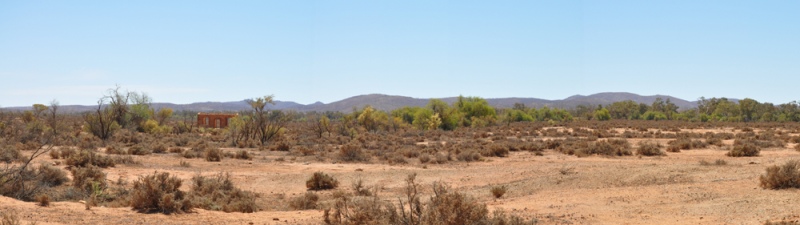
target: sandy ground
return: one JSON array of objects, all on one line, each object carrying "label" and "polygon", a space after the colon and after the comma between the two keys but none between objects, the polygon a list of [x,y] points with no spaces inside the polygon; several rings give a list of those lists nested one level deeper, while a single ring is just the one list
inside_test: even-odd
[{"label": "sandy ground", "polygon": [[[526,152],[514,152],[507,158],[490,158],[483,162],[451,162],[441,165],[421,165],[417,162],[405,165],[369,164],[339,164],[318,162],[311,157],[294,157],[282,152],[252,152],[257,156],[252,160],[225,159],[221,162],[212,163],[199,159],[184,159],[174,154],[157,154],[145,156],[133,156],[143,164],[130,166],[122,165],[107,169],[108,179],[116,181],[119,176],[131,181],[142,175],[164,170],[177,175],[186,181],[196,174],[211,175],[222,171],[231,173],[238,187],[262,194],[259,202],[266,210],[255,213],[228,213],[198,209],[191,213],[172,215],[138,213],[128,208],[94,207],[86,211],[84,204],[76,202],[54,202],[48,207],[41,207],[32,202],[24,202],[0,196],[0,211],[17,213],[24,224],[34,221],[38,224],[321,224],[323,210],[292,211],[286,207],[285,199],[305,193],[305,181],[313,172],[322,171],[335,177],[341,182],[339,189],[348,189],[354,180],[361,178],[369,185],[377,185],[383,199],[398,199],[408,174],[417,173],[417,182],[423,185],[423,196],[430,196],[433,182],[442,181],[488,205],[491,210],[502,209],[525,218],[535,218],[542,224],[761,224],[768,220],[800,220],[800,190],[766,190],[759,187],[759,176],[764,174],[767,166],[781,164],[788,160],[800,158],[800,153],[790,148],[762,150],[760,157],[726,158],[724,149],[712,149],[688,150],[659,157],[604,157],[596,156],[579,158],[547,150],[542,157]],[[507,185],[509,192],[495,201],[489,190],[496,185]],[[718,159],[726,160],[727,166],[701,165],[700,160],[711,162]],[[330,191],[322,191],[324,205],[330,198]],[[179,167],[180,160],[188,161],[192,167]],[[54,161],[44,155],[39,161]]]}]

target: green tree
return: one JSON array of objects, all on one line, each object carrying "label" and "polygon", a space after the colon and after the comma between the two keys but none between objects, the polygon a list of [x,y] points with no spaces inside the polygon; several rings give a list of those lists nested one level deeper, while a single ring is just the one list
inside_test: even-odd
[{"label": "green tree", "polygon": [[609,112],[606,108],[602,108],[597,110],[594,112],[594,119],[598,120],[599,121],[606,121],[611,119],[611,117]]}]

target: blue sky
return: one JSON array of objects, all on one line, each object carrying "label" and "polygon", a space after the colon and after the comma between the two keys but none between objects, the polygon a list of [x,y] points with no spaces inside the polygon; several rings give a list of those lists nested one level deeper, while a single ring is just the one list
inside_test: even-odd
[{"label": "blue sky", "polygon": [[1,1],[0,9],[0,106],[23,106],[57,100],[62,104],[94,104],[106,91],[117,84],[125,89],[147,93],[157,102],[186,103],[208,101],[232,101],[272,94],[278,99],[307,104],[319,101],[326,103],[361,94],[379,93],[423,98],[454,96],[564,98],[576,94],[621,91],[647,95],[666,94],[689,100],[705,97],[753,98],[760,101],[783,103],[800,99],[800,1],[424,1]]}]

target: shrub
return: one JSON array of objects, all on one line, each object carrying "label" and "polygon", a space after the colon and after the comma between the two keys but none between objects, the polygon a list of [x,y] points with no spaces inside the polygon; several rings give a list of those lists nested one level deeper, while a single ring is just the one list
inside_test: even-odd
[{"label": "shrub", "polygon": [[473,150],[465,150],[458,154],[456,157],[459,161],[469,162],[473,161],[477,161],[480,160],[481,156],[477,151]]},{"label": "shrub", "polygon": [[175,212],[188,212],[192,207],[190,202],[185,193],[179,189],[182,184],[182,180],[165,172],[160,173],[156,172],[154,174],[141,177],[138,180],[134,181],[130,199],[131,207],[141,212],[159,212],[167,214]]},{"label": "shrub", "polygon": [[580,156],[593,155],[620,156],[632,155],[630,148],[630,144],[624,139],[611,139],[606,141],[598,141],[589,144],[584,147],[577,150],[576,155]]},{"label": "shrub", "polygon": [[39,206],[41,206],[46,207],[50,205],[50,198],[48,195],[44,194],[43,194],[36,197],[36,200]]},{"label": "shrub", "polygon": [[69,181],[69,179],[64,171],[59,168],[44,164],[43,164],[38,167],[38,171],[40,176],[40,184],[49,187],[58,186],[65,183]]},{"label": "shrub", "polygon": [[478,202],[462,193],[455,192],[451,192],[446,185],[434,183],[434,195],[431,199],[431,201],[425,209],[423,213],[423,224],[446,224],[450,225],[465,224],[470,224],[487,219],[488,215],[488,210],[485,205]]},{"label": "shrub", "polygon": [[192,178],[192,185],[190,193],[193,207],[197,207],[209,210],[214,210],[228,212],[238,212],[251,213],[260,210],[255,201],[257,195],[251,192],[242,190],[234,186],[230,178],[230,174],[226,173],[221,173],[212,177],[206,177],[198,175]]},{"label": "shrub", "polygon": [[152,149],[152,153],[158,153],[156,154],[165,153],[168,151],[168,146],[165,144],[160,142],[156,144],[155,144]]},{"label": "shrub", "polygon": [[493,156],[500,157],[505,157],[509,154],[509,150],[506,146],[498,144],[493,144],[488,148],[481,151],[481,155],[484,156],[489,157]]},{"label": "shrub", "polygon": [[507,191],[507,187],[505,186],[495,186],[491,188],[491,192],[492,194],[495,198],[499,198],[503,196],[506,192]]},{"label": "shrub", "polygon": [[312,192],[306,192],[305,194],[294,198],[289,202],[290,207],[296,210],[300,210],[317,209],[317,201],[319,200],[319,196],[316,194]]},{"label": "shrub", "polygon": [[339,154],[339,158],[343,161],[351,162],[354,161],[368,161],[368,156],[362,151],[360,145],[359,147],[357,143],[348,143],[350,144],[343,145],[340,149]]},{"label": "shrub", "polygon": [[333,189],[337,187],[339,183],[336,179],[329,175],[325,174],[321,172],[315,172],[306,182],[306,186],[308,190],[322,190]]},{"label": "shrub", "polygon": [[12,161],[16,161],[22,158],[22,154],[21,153],[18,149],[13,146],[9,145],[4,145],[0,146],[0,162],[11,163]]},{"label": "shrub", "polygon": [[636,152],[637,155],[650,156],[658,156],[665,155],[665,153],[659,149],[662,147],[660,144],[652,142],[646,141],[642,142],[640,142]]},{"label": "shrub", "polygon": [[204,155],[206,160],[212,162],[217,162],[221,161],[222,157],[223,157],[222,152],[219,148],[210,148],[206,150]]},{"label": "shrub", "polygon": [[133,146],[128,149],[128,154],[135,155],[147,155],[151,154],[151,150],[140,144],[138,144]]},{"label": "shrub", "polygon": [[243,159],[248,160],[252,159],[252,157],[247,150],[238,150],[235,155],[234,157],[237,159]]},{"label": "shrub", "polygon": [[86,167],[92,165],[104,168],[113,167],[115,164],[114,160],[107,156],[97,155],[94,151],[88,150],[81,150],[77,152],[67,151],[62,150],[62,157],[64,157],[65,153],[69,153],[65,160],[67,165],[78,167]]},{"label": "shrub", "polygon": [[786,163],[782,166],[771,166],[766,169],[766,174],[761,176],[760,177],[760,186],[765,189],[779,189],[796,188],[800,188],[800,161],[795,160],[791,160]]},{"label": "shrub", "polygon": [[359,179],[354,182],[353,181],[352,188],[353,186],[354,195],[359,196],[372,196],[373,194],[371,190],[365,186],[363,180],[359,178]]},{"label": "shrub", "polygon": [[91,193],[97,189],[103,190],[107,187],[106,174],[99,167],[91,166],[86,167],[76,167],[71,170],[73,177],[73,186],[79,189],[83,190],[87,193]]},{"label": "shrub", "polygon": [[760,153],[760,148],[754,143],[752,139],[737,139],[734,143],[733,148],[725,155],[732,157],[743,157],[758,156]]},{"label": "shrub", "polygon": [[720,159],[718,159],[713,162],[713,163],[703,160],[701,160],[699,161],[700,165],[707,166],[715,165],[718,166],[722,166],[727,165],[727,161]]},{"label": "shrub", "polygon": [[423,154],[418,157],[418,159],[419,159],[421,163],[426,163],[430,161],[431,160],[431,156],[428,154]]}]

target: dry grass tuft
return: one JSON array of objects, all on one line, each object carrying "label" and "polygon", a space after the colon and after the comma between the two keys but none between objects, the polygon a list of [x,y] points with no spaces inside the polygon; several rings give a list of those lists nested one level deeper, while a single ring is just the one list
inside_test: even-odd
[{"label": "dry grass tuft", "polygon": [[800,161],[795,160],[791,160],[786,163],[782,166],[771,166],[766,169],[766,174],[761,176],[760,177],[760,186],[765,189],[777,189],[800,188]]},{"label": "dry grass tuft", "polygon": [[329,175],[321,172],[315,172],[306,182],[306,187],[310,190],[321,190],[334,189],[338,187],[339,183],[336,179]]}]

